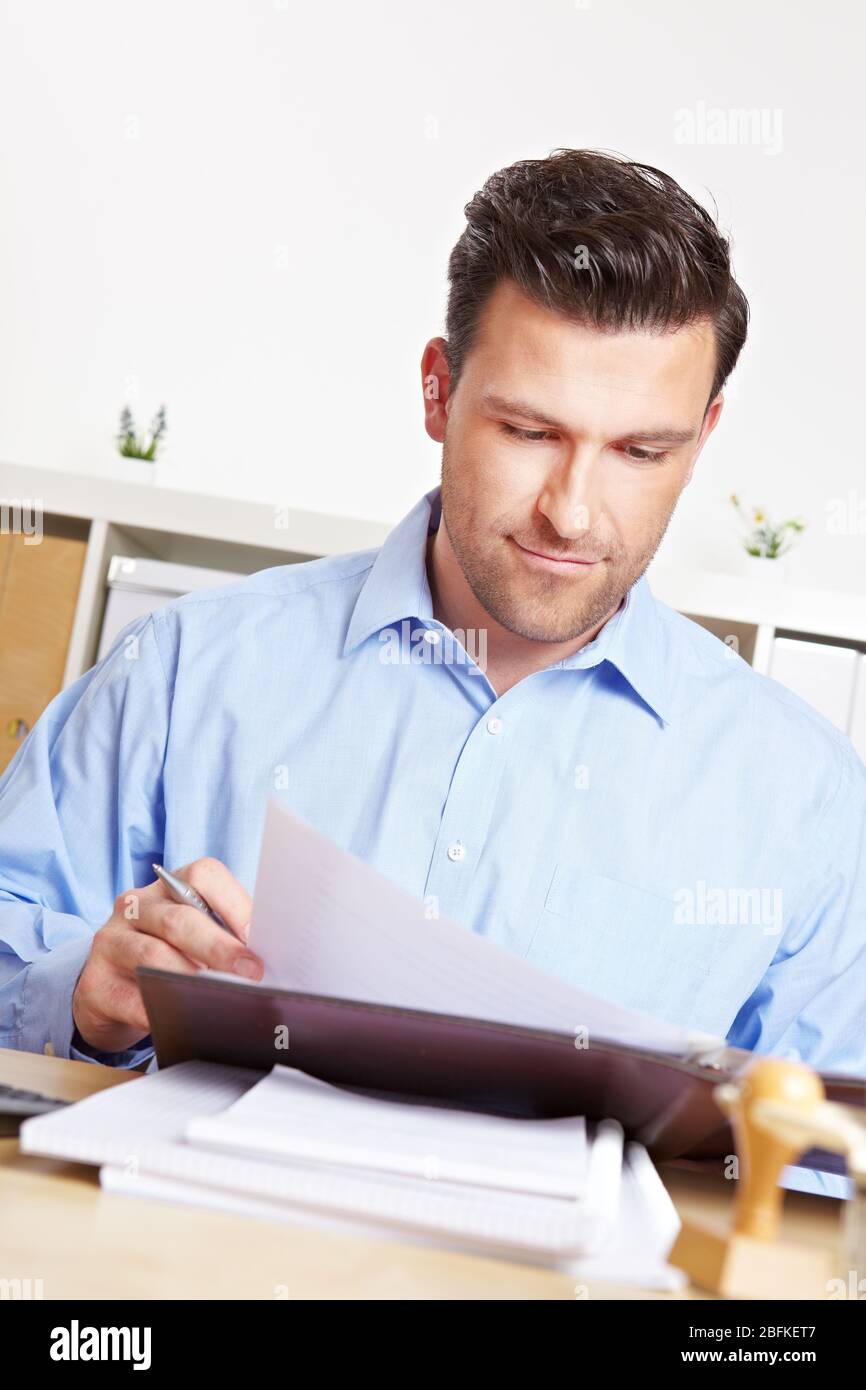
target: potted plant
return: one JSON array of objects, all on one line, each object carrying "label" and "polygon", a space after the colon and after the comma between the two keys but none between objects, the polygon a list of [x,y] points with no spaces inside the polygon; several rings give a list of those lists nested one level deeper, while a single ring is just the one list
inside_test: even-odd
[{"label": "potted plant", "polygon": [[158,456],[162,448],[166,431],[166,405],[160,406],[151,423],[149,431],[138,434],[131,408],[127,404],[121,412],[116,444],[118,452],[123,459],[139,461],[129,465],[131,476],[134,471],[139,481],[158,482]]},{"label": "potted plant", "polygon": [[763,508],[753,507],[749,514],[736,494],[732,494],[730,500],[741,526],[741,554],[743,571],[753,577],[778,581],[786,576],[787,567],[784,560],[800,533],[804,531],[806,522],[799,518],[790,518],[778,524],[771,521]]}]

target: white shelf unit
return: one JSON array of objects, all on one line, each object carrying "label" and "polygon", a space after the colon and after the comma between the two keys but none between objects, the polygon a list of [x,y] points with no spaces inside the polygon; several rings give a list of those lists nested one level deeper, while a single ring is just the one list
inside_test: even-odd
[{"label": "white shelf unit", "polygon": [[150,484],[0,463],[0,504],[39,506],[45,525],[86,539],[87,550],[64,673],[66,687],[95,662],[106,598],[108,570],[112,554],[155,559],[237,573],[239,577],[267,567],[380,545],[389,528],[385,524],[326,515],[284,506],[186,492]]},{"label": "white shelf unit", "polygon": [[648,577],[654,594],[663,602],[700,622],[721,637],[738,635],[740,653],[761,673],[767,673],[772,642],[776,635],[847,646],[866,652],[866,595],[798,587],[782,582],[759,582],[737,576],[705,571],[685,571],[659,565],[650,568]]},{"label": "white shelf unit", "polygon": [[[29,502],[42,507],[46,523],[87,539],[86,557],[63,681],[68,685],[95,662],[105,603],[108,569],[112,555],[160,559],[243,575],[270,566],[380,545],[389,528],[385,524],[255,502],[191,493],[157,485],[0,463],[0,503]],[[776,636],[847,647],[866,655],[866,595],[803,588],[703,571],[685,571],[656,563],[649,571],[650,586],[657,597],[725,639],[735,638],[740,654],[763,674],[769,671]]]}]

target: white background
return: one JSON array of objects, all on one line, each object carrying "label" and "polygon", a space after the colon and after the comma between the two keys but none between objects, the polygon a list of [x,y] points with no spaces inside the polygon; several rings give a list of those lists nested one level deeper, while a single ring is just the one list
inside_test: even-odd
[{"label": "white background", "polygon": [[[127,392],[143,424],[165,400],[169,417],[168,484],[393,522],[438,478],[439,452],[422,431],[418,361],[425,339],[443,330],[446,256],[462,227],[462,206],[493,169],[567,145],[609,149],[663,168],[711,207],[734,236],[735,269],[753,307],[752,329],[722,420],[676,515],[663,558],[717,569],[736,568],[735,529],[725,498],[733,490],[779,514],[802,513],[811,525],[795,562],[798,582],[866,592],[866,530],[833,535],[825,519],[835,497],[866,509],[862,416],[864,299],[863,28],[856,0],[731,0],[724,5],[688,0],[531,0],[382,0],[312,4],[284,0],[3,0],[0,62],[0,459],[97,473],[113,467],[111,440]],[[677,139],[677,112],[707,108],[762,110],[782,141],[711,144]]]}]

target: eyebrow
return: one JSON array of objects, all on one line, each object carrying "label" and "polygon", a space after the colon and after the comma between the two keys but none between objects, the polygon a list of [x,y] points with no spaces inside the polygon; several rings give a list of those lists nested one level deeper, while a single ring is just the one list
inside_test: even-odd
[{"label": "eyebrow", "polygon": [[[483,406],[495,412],[517,416],[550,428],[563,429],[563,424],[527,403],[490,393],[484,393],[481,398]],[[676,444],[689,442],[697,438],[697,431],[689,428],[672,428],[666,429],[640,430],[623,432],[620,438],[649,443],[665,443]]]}]

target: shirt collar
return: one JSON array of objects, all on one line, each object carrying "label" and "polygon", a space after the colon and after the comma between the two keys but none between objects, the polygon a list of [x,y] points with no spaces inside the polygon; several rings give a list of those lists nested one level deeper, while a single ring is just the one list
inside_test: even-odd
[{"label": "shirt collar", "polygon": [[639,697],[665,723],[672,723],[673,709],[670,656],[658,604],[651,592],[645,575],[641,575],[628,591],[619,609],[607,622],[592,642],[561,663],[565,669],[584,669],[606,660],[618,670]]},{"label": "shirt collar", "polygon": [[437,529],[441,512],[440,488],[436,487],[426,494],[387,536],[376,557],[357,598],[347,632],[343,650],[345,655],[377,631],[408,618],[429,621],[433,619],[433,608],[426,567],[427,536]]},{"label": "shirt collar", "polygon": [[[441,494],[438,486],[426,494],[388,535],[380,548],[355,603],[342,650],[346,655],[374,633],[408,618],[427,623],[435,622],[426,566],[427,539],[438,527],[441,514]],[[644,575],[639,578],[627,593],[622,604],[591,643],[556,665],[562,669],[587,669],[607,660],[616,668],[643,701],[666,723],[671,722],[670,670],[658,607]]]}]

